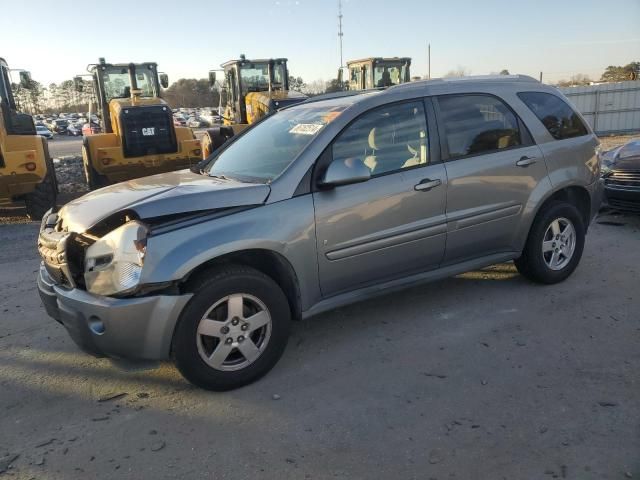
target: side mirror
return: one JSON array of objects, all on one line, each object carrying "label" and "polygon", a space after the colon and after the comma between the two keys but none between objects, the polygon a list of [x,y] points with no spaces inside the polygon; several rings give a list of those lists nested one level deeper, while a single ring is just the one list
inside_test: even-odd
[{"label": "side mirror", "polygon": [[216,78],[216,72],[214,71],[209,71],[208,77],[209,79],[209,85],[212,90],[215,86]]},{"label": "side mirror", "polygon": [[159,76],[159,80],[162,87],[163,88],[165,89],[169,87],[169,79],[167,74],[165,73],[160,73]]},{"label": "side mirror", "polygon": [[26,71],[21,71],[19,72],[20,80],[20,84],[22,88],[26,89],[30,89],[32,86],[32,81],[31,77],[30,72]]},{"label": "side mirror", "polygon": [[329,165],[320,182],[320,187],[329,188],[344,185],[359,183],[367,181],[371,178],[371,171],[364,163],[364,161],[357,158],[348,158],[343,160],[341,159],[335,160]]},{"label": "side mirror", "polygon": [[83,92],[84,88],[84,83],[82,78],[78,76],[77,76],[73,78],[74,86],[75,91],[79,93]]}]

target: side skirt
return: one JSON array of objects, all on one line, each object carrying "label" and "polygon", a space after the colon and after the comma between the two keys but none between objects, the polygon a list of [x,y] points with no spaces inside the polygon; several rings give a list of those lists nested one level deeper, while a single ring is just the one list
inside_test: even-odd
[{"label": "side skirt", "polygon": [[393,280],[330,297],[320,301],[302,313],[302,319],[306,319],[324,312],[381,295],[387,294],[413,286],[449,277],[498,263],[512,260],[520,256],[520,252],[507,252],[487,256],[452,265],[448,265],[437,269],[412,275],[408,277]]}]

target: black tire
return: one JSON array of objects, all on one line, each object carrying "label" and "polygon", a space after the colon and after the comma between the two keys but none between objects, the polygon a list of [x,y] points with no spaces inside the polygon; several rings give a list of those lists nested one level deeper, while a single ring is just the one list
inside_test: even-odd
[{"label": "black tire", "polygon": [[[585,228],[584,221],[579,211],[574,205],[564,202],[552,202],[540,211],[533,223],[524,249],[521,256],[514,262],[520,274],[532,281],[544,284],[554,284],[562,281],[572,274],[579,262],[583,253],[585,238]],[[575,232],[575,247],[569,261],[562,268],[555,270],[548,265],[542,250],[547,230],[554,221],[559,219],[566,219],[571,223]]]},{"label": "black tire", "polygon": [[234,130],[229,126],[221,126],[215,127],[206,130],[201,141],[202,145],[203,159],[205,159],[224,144],[228,140],[234,136]]},{"label": "black tire", "polygon": [[[283,354],[289,337],[291,325],[291,315],[287,298],[277,284],[268,276],[250,267],[229,265],[208,272],[190,281],[188,287],[195,294],[181,313],[173,336],[172,347],[172,355],[177,368],[188,381],[202,388],[215,391],[224,391],[234,389],[251,383],[263,376],[273,368]],[[200,353],[198,327],[205,314],[213,305],[227,297],[238,294],[253,296],[263,303],[271,318],[270,335],[262,353],[251,363],[241,369],[229,371],[214,368],[206,363]],[[231,352],[240,355],[240,343],[237,348]],[[216,343],[212,350],[224,340],[212,339]],[[227,312],[225,322],[231,321]],[[236,335],[230,332],[229,336]]]},{"label": "black tire", "polygon": [[45,213],[50,209],[56,205],[58,189],[57,178],[56,178],[54,165],[52,159],[50,158],[47,140],[43,138],[43,143],[45,162],[47,170],[42,182],[37,185],[34,191],[25,196],[25,204],[28,217],[34,220],[41,220]]},{"label": "black tire", "polygon": [[83,142],[82,150],[83,164],[83,168],[85,176],[85,179],[90,190],[98,189],[108,185],[109,183],[106,176],[99,174],[92,165],[92,160],[90,155],[90,151],[86,139]]}]

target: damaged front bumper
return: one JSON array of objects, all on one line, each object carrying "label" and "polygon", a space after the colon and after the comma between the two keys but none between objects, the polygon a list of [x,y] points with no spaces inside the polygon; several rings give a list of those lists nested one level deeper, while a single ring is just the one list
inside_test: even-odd
[{"label": "damaged front bumper", "polygon": [[191,294],[179,295],[156,295],[132,298],[113,298],[94,295],[78,288],[67,288],[58,284],[51,278],[44,265],[41,265],[37,282],[40,296],[48,314],[64,326],[75,343],[83,350],[93,355],[132,359],[163,360],[169,357],[173,332],[181,311],[192,296]]}]

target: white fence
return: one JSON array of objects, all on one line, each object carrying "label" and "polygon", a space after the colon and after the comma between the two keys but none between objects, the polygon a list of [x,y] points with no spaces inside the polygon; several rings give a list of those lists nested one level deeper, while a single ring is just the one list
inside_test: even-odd
[{"label": "white fence", "polygon": [[576,107],[582,114],[597,134],[616,134],[640,132],[640,80],[576,87],[564,87],[559,89]]}]

